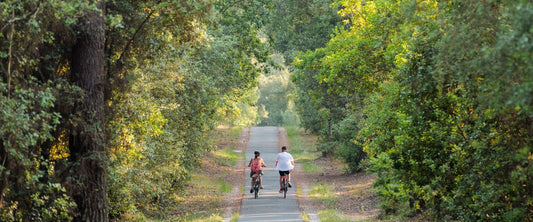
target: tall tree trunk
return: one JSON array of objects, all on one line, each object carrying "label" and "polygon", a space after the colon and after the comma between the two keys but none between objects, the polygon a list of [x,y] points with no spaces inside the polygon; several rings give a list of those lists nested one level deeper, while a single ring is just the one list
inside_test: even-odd
[{"label": "tall tree trunk", "polygon": [[69,140],[69,147],[71,152],[72,170],[74,181],[73,197],[78,205],[78,214],[75,221],[108,221],[106,170],[108,162],[105,148],[104,131],[104,83],[105,79],[104,66],[104,47],[105,43],[104,0],[96,0],[97,11],[86,9],[83,16],[79,19],[76,27],[77,35],[77,41],[73,48],[71,66],[73,81],[86,92],[83,102],[76,110],[81,119],[71,134]]}]

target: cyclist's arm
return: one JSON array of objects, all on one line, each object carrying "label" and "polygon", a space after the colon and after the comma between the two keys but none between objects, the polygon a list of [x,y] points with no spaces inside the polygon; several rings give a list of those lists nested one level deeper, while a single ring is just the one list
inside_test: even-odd
[{"label": "cyclist's arm", "polygon": [[292,155],[290,155],[290,161],[291,165],[295,166],[294,165],[294,157],[293,159]]},{"label": "cyclist's arm", "polygon": [[292,166],[293,168],[295,166],[294,161],[294,157],[293,159],[292,155],[290,155],[289,162]]},{"label": "cyclist's arm", "polygon": [[251,167],[251,162],[252,164],[253,159],[251,159],[248,165],[248,167]]},{"label": "cyclist's arm", "polygon": [[262,167],[267,167],[267,166],[262,158],[261,161]]}]

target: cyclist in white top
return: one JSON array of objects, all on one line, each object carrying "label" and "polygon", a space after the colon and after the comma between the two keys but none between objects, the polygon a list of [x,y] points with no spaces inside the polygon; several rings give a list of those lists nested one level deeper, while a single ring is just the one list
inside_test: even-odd
[{"label": "cyclist in white top", "polygon": [[288,187],[292,187],[291,183],[290,182],[290,172],[294,167],[294,160],[291,154],[287,152],[287,149],[284,145],[281,149],[282,152],[277,154],[276,161],[276,168],[279,172],[280,176],[280,192],[282,192],[282,177],[287,174]]}]

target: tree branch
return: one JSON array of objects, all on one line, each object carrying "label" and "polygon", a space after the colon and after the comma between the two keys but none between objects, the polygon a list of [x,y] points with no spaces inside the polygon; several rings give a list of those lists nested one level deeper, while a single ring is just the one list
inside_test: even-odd
[{"label": "tree branch", "polygon": [[14,17],[14,9],[13,12],[13,18],[7,21],[7,22],[0,30],[0,32],[3,32],[5,28],[9,27],[9,26],[14,24],[16,22],[22,20],[27,20],[31,17],[35,15],[39,10],[41,2],[40,0],[36,8],[29,14],[23,17]]},{"label": "tree branch", "polygon": [[[148,21],[150,18],[155,12],[155,10],[152,10],[145,18],[141,24],[138,27],[133,35],[131,39],[129,39],[116,62],[116,64],[120,64],[119,63],[123,58],[125,55],[125,54],[129,49],[131,45],[134,41],[136,37],[139,32]],[[159,5],[157,4],[161,3],[161,0],[159,0],[154,6]]]}]

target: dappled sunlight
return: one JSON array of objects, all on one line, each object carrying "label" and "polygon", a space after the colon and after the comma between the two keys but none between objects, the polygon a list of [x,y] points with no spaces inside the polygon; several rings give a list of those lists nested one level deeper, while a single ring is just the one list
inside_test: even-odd
[{"label": "dappled sunlight", "polygon": [[359,183],[351,185],[347,185],[343,186],[343,190],[346,190],[346,194],[349,195],[355,196],[356,195],[361,196],[370,195],[367,193],[372,192],[371,187],[374,182],[374,179],[369,179],[371,180],[367,180],[359,181]]}]

